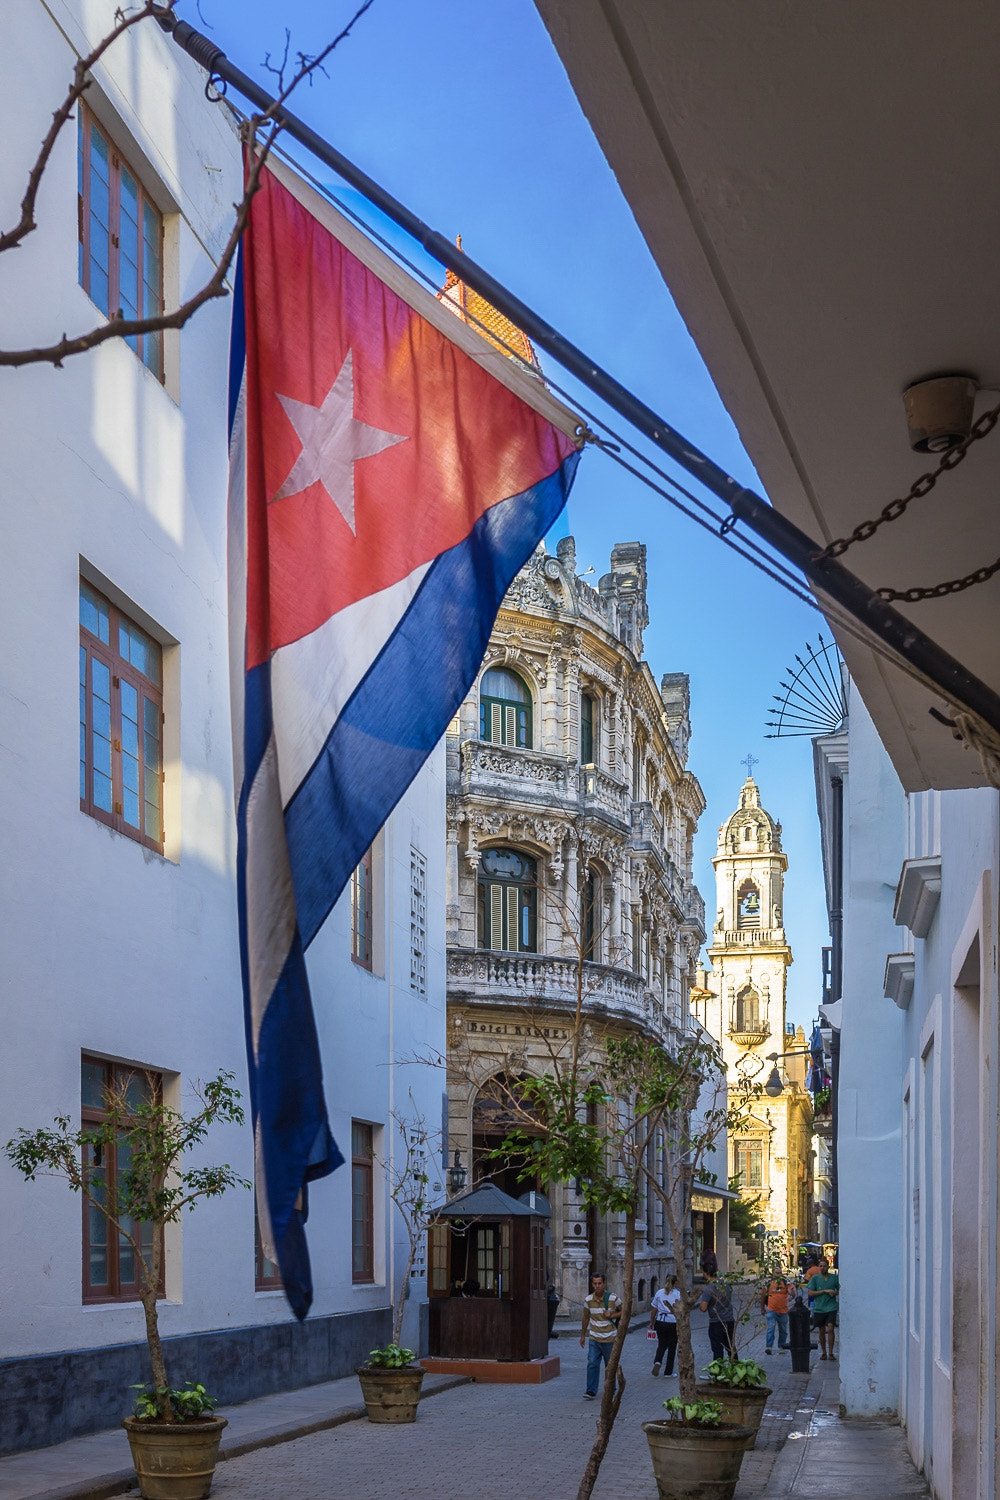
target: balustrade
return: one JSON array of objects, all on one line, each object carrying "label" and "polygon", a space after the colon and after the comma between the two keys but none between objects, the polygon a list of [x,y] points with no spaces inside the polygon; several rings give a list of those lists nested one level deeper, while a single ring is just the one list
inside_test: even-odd
[{"label": "balustrade", "polygon": [[[575,960],[539,954],[452,948],[447,954],[447,979],[449,999],[465,1003],[495,1004],[510,1000],[541,1011],[552,1008],[565,1011],[576,1006],[578,965]],[[599,1009],[640,1023],[664,1036],[676,1031],[647,990],[642,978],[628,971],[585,962],[583,975],[584,1011]]]}]

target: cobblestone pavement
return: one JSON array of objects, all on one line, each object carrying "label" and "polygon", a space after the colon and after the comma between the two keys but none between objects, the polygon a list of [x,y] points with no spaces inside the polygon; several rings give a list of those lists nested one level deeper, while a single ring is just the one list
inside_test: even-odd
[{"label": "cobblestone pavement", "polygon": [[[422,1402],[415,1424],[381,1425],[355,1419],[361,1397],[354,1377],[233,1407],[226,1439],[235,1454],[219,1464],[211,1493],[218,1500],[430,1500],[574,1500],[594,1434],[597,1405],[584,1399],[585,1359],[576,1332],[564,1326],[552,1349],[561,1360],[561,1377],[540,1386],[450,1385],[439,1377],[437,1393]],[[745,1455],[736,1500],[773,1500],[786,1496],[828,1500],[904,1500],[929,1494],[906,1455],[904,1436],[897,1425],[845,1423],[838,1416],[837,1364],[815,1363],[810,1376],[791,1374],[789,1355],[763,1356],[763,1320],[756,1320],[747,1351],[765,1365],[772,1390],[755,1450]],[[0,1500],[91,1500],[135,1490],[120,1430],[0,1460]],[[632,1329],[622,1358],[628,1386],[594,1494],[596,1500],[656,1500],[656,1488],[641,1422],[661,1417],[663,1399],[677,1391],[677,1380],[653,1377],[644,1326]],[[702,1367],[710,1357],[705,1316],[695,1313],[695,1362]]]},{"label": "cobblestone pavement", "polygon": [[[212,1500],[328,1500],[388,1500],[401,1494],[417,1500],[574,1500],[595,1430],[596,1403],[584,1400],[585,1356],[576,1337],[566,1331],[550,1348],[561,1360],[561,1377],[540,1386],[468,1385],[422,1404],[415,1424],[393,1426],[357,1422],[226,1462],[217,1471]],[[663,1400],[677,1390],[677,1379],[652,1378],[650,1349],[643,1328],[635,1328],[626,1341],[623,1362],[628,1384],[595,1493],[595,1500],[655,1500],[656,1488],[641,1422],[661,1416]],[[696,1332],[696,1355],[709,1359],[707,1332]]]}]

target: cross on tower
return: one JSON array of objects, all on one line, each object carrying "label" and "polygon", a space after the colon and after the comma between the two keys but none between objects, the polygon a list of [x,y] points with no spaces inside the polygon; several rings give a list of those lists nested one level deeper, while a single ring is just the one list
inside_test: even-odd
[{"label": "cross on tower", "polygon": [[754,765],[759,763],[758,758],[753,757],[752,753],[749,753],[740,763],[746,765],[748,778],[752,778],[752,769]]}]

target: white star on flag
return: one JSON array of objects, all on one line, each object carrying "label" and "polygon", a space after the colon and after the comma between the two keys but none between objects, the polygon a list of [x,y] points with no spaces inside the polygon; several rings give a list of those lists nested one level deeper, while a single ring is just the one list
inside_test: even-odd
[{"label": "white star on flag", "polygon": [[354,469],[355,460],[372,456],[408,438],[366,424],[354,417],[353,351],[349,352],[331,388],[319,407],[276,393],[302,444],[302,449],[291,471],[273,499],[278,500],[299,493],[319,480],[352,532],[356,535]]}]

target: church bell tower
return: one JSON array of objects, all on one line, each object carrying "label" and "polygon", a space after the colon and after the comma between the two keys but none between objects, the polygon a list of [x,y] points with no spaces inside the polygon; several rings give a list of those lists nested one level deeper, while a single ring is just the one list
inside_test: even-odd
[{"label": "church bell tower", "polygon": [[[792,958],[783,923],[783,895],[787,858],[782,848],[781,825],[762,807],[759,788],[750,774],[742,785],[738,807],[720,828],[714,864],[716,879],[716,917],[708,954],[712,966],[703,1016],[706,1029],[721,1043],[731,1087],[744,1075],[763,1083],[770,1073],[769,1053],[783,1054],[786,1047],[786,977]],[[759,1196],[761,1217],[769,1229],[791,1242],[803,1232],[789,1221],[789,1214],[802,1215],[790,1205],[790,1156],[797,1153],[789,1138],[789,1108],[797,1091],[793,1086],[778,1099],[756,1100],[748,1128],[730,1138],[730,1171],[744,1197]]]}]

